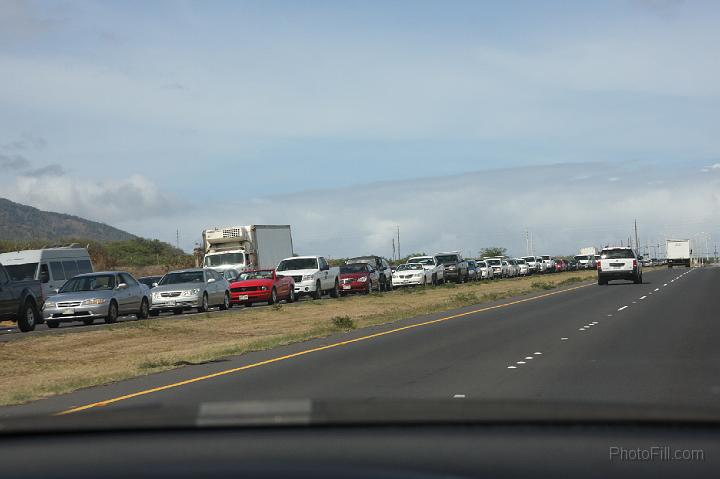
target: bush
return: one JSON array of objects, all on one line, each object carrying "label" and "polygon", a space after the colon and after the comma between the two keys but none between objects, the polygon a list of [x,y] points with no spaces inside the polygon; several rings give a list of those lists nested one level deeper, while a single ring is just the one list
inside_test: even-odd
[{"label": "bush", "polygon": [[470,293],[458,293],[452,296],[450,300],[454,303],[465,304],[471,304],[478,303],[479,299],[475,293],[468,292]]},{"label": "bush", "polygon": [[531,287],[535,289],[550,290],[555,288],[556,287],[554,284],[547,282],[536,281],[531,284]]},{"label": "bush", "polygon": [[578,283],[582,282],[585,280],[583,278],[575,276],[567,278],[566,279],[559,283],[559,285],[566,285]]},{"label": "bush", "polygon": [[338,329],[347,330],[354,329],[357,327],[351,317],[347,316],[336,316],[331,319],[333,326]]}]

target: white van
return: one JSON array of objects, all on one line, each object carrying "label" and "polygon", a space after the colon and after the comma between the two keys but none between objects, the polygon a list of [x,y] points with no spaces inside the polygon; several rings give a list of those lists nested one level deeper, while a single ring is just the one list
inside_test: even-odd
[{"label": "white van", "polygon": [[70,246],[63,247],[0,253],[0,261],[14,280],[39,280],[42,284],[43,296],[48,297],[57,289],[61,288],[68,279],[80,274],[93,272],[93,267],[90,256],[86,248]]}]

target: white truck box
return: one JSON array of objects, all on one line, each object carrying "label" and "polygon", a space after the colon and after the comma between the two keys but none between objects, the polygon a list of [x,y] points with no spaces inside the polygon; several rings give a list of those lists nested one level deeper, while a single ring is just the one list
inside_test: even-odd
[{"label": "white truck box", "polygon": [[204,254],[205,252],[204,266],[220,271],[228,269],[236,269],[240,271],[255,269],[274,269],[283,258],[291,257],[294,253],[291,230],[290,225],[247,225],[203,230]]},{"label": "white truck box", "polygon": [[676,265],[680,265],[690,267],[691,256],[690,241],[689,239],[667,239],[666,244],[666,254],[668,267],[671,268]]}]

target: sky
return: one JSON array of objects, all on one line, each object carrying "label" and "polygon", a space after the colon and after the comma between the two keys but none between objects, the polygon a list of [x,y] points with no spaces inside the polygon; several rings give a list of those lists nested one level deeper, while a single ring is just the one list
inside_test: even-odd
[{"label": "sky", "polygon": [[274,223],[291,224],[298,253],[337,257],[364,254],[392,255],[392,239],[399,225],[402,252],[460,250],[471,256],[485,246],[506,246],[513,255],[526,254],[529,234],[537,254],[571,254],[583,246],[626,242],[637,218],[641,244],[662,242],[668,236],[720,239],[720,28],[720,3],[656,0],[584,2],[376,1],[89,2],[4,0],[0,12],[0,196],[47,210],[68,213],[107,223],[139,235],[176,243],[189,252],[206,227]]}]

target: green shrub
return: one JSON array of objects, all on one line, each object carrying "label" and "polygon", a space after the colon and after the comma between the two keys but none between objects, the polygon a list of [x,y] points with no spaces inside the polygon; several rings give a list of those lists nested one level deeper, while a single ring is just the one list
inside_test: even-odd
[{"label": "green shrub", "polygon": [[345,330],[355,329],[356,326],[353,320],[348,316],[336,316],[331,319],[331,321],[334,327],[338,329]]}]

